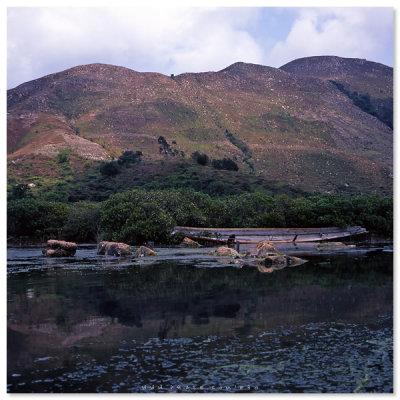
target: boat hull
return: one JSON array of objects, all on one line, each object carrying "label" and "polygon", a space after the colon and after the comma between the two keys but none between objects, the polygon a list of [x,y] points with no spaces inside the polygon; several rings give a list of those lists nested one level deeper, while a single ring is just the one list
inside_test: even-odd
[{"label": "boat hull", "polygon": [[367,230],[363,227],[357,226],[342,228],[337,227],[315,228],[206,228],[186,227],[176,226],[173,232],[181,232],[193,238],[217,240],[223,242],[227,242],[229,237],[233,237],[236,242],[253,244],[260,241],[281,242],[311,242],[333,240],[343,239],[366,234]]}]

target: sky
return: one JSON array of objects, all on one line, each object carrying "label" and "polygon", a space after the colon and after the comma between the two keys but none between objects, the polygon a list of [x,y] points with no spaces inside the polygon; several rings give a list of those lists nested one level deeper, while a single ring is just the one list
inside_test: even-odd
[{"label": "sky", "polygon": [[8,5],[6,12],[7,28],[7,88],[13,88],[24,82],[79,65],[93,63],[103,63],[123,66],[142,72],[159,72],[167,75],[188,72],[218,71],[238,61],[278,67],[297,58],[321,55],[362,58],[393,66],[394,11],[392,7],[279,7],[242,6],[212,7],[155,6],[149,7],[75,7],[33,7]]}]

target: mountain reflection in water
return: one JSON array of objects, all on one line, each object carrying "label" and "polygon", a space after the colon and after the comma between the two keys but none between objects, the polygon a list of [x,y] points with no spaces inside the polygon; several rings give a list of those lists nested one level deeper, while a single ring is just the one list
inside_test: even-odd
[{"label": "mountain reflection in water", "polygon": [[[9,251],[8,300],[8,391],[15,392],[52,391],[56,392],[127,391],[143,391],[139,382],[131,382],[131,388],[115,385],[114,379],[107,375],[109,385],[100,384],[102,373],[94,373],[92,384],[89,373],[82,371],[86,384],[63,383],[61,377],[78,369],[79,363],[85,361],[86,368],[99,368],[95,361],[101,358],[104,369],[119,354],[143,357],[137,351],[149,340],[159,344],[151,346],[155,362],[140,360],[131,368],[141,369],[142,378],[150,382],[159,372],[157,345],[168,354],[163,346],[185,349],[189,354],[191,347],[185,348],[187,341],[219,343],[217,338],[226,338],[226,343],[238,339],[241,344],[230,348],[229,352],[237,361],[236,365],[244,366],[249,337],[263,338],[267,335],[278,335],[280,350],[295,349],[301,341],[297,336],[309,326],[329,324],[342,324],[353,332],[344,340],[364,339],[366,333],[358,334],[367,327],[373,325],[377,336],[381,335],[386,346],[392,342],[381,331],[391,329],[391,318],[393,310],[392,253],[379,251],[361,251],[319,254],[308,254],[308,263],[292,268],[287,268],[268,274],[262,274],[254,267],[216,263],[204,250],[190,251],[183,249],[159,249],[160,257],[154,260],[121,259],[95,256],[91,248],[79,250],[72,259],[51,260],[40,257],[35,249],[13,249]],[[381,385],[374,384],[375,391],[390,391],[392,377],[387,373],[389,366],[385,364]],[[177,367],[176,376],[164,377],[170,384],[187,375],[193,364],[181,370],[182,359],[174,362]],[[249,391],[305,391],[300,387],[282,384]],[[355,390],[358,385],[341,388],[344,392]],[[240,367],[231,375],[237,377],[244,371]],[[336,325],[331,325],[321,331],[335,329]],[[219,378],[203,377],[202,382]],[[357,365],[358,353],[352,355]],[[284,340],[279,336],[289,331]],[[169,357],[163,356],[164,364]],[[306,385],[311,390],[319,390]],[[291,376],[297,375],[294,369]]]}]

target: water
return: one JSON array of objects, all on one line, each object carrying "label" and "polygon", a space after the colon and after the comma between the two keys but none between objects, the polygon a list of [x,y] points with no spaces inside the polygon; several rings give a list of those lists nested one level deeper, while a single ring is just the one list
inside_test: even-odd
[{"label": "water", "polygon": [[284,252],[302,256],[309,261],[299,266],[261,274],[257,268],[209,255],[210,249],[157,249],[160,257],[139,259],[97,256],[94,247],[88,246],[79,248],[74,258],[45,259],[38,248],[8,249],[8,392],[116,393],[171,392],[198,393],[305,393],[393,392],[393,278],[391,248],[331,250],[317,251],[310,245],[285,247]]}]

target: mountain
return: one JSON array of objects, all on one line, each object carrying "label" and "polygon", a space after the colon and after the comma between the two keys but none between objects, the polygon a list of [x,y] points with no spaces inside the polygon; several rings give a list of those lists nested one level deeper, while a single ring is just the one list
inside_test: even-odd
[{"label": "mountain", "polygon": [[328,80],[336,85],[341,91],[349,96],[355,104],[359,106],[364,110],[375,116],[391,128],[393,128],[393,69],[385,65],[368,61],[364,59],[344,58],[329,56],[321,56],[317,57],[309,57],[295,60],[279,68],[285,71],[298,75],[307,76]]},{"label": "mountain", "polygon": [[[193,165],[191,154],[197,151],[213,159],[231,158],[238,166],[240,176],[259,180],[261,186],[273,182],[311,192],[339,191],[346,192],[390,193],[392,189],[392,155],[393,133],[390,122],[392,106],[393,69],[389,67],[363,60],[334,57],[312,57],[293,61],[279,68],[238,62],[218,72],[190,73],[167,76],[157,73],[142,73],[122,67],[100,64],[83,65],[29,82],[7,91],[8,114],[7,118],[8,174],[10,183],[27,183],[35,176],[58,179],[61,172],[56,163],[61,152],[67,152],[72,178],[90,173],[99,162],[117,158],[126,150],[141,151],[146,165],[152,165],[160,173],[170,170],[171,165]],[[212,167],[197,165],[203,174],[215,172]],[[141,173],[154,173],[153,169],[141,165]]]}]

